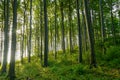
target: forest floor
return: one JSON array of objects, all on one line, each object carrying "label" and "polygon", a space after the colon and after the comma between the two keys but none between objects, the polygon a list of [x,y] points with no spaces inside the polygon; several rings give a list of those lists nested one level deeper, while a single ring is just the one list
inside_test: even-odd
[{"label": "forest floor", "polygon": [[16,78],[17,76],[16,80],[120,80],[120,69],[116,68],[111,68],[107,66],[103,66],[103,63],[100,67],[99,64],[97,68],[90,68],[89,65],[82,64],[75,62],[73,62],[73,61],[66,58],[60,61],[58,61],[52,60],[54,61],[49,61],[49,67],[44,68],[40,66],[38,61],[35,61],[29,64],[25,64],[23,67],[22,69],[22,67],[18,67],[17,69],[17,73],[15,74],[17,74]]},{"label": "forest floor", "polygon": [[[62,54],[60,53],[55,61],[54,56],[54,54],[50,53],[52,54],[49,54],[49,63],[48,67],[43,67],[41,66],[41,62],[38,57],[34,56],[32,58],[31,63],[27,63],[27,59],[24,59],[24,63],[22,66],[21,64],[18,60],[18,62],[16,62],[16,80],[120,80],[120,68],[119,64],[117,65],[113,63],[115,62],[110,61],[102,60],[102,58],[100,59],[100,55],[96,55],[99,56],[97,59],[97,68],[90,68],[89,63],[89,59],[88,55],[83,55],[83,63],[78,63],[77,58],[78,54],[76,53],[72,54],[66,53],[68,55]],[[0,76],[0,80],[7,80],[7,79],[6,75],[2,75],[4,76]]]}]

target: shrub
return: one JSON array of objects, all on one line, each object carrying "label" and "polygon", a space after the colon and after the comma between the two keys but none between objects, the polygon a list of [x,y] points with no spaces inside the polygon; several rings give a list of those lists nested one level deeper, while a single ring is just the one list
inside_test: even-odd
[{"label": "shrub", "polygon": [[29,78],[33,78],[41,73],[39,72],[40,70],[40,66],[36,65],[38,64],[33,63],[29,63],[25,65],[24,64],[22,71],[21,69],[21,74],[22,78],[27,78],[25,79]]},{"label": "shrub", "polygon": [[116,46],[114,46],[110,47],[107,51],[107,53],[104,58],[106,62],[110,67],[114,67],[119,68],[120,66],[120,47]]},{"label": "shrub", "polygon": [[87,71],[87,69],[85,65],[80,64],[78,65],[73,67],[73,73],[78,75],[82,75],[86,73]]},{"label": "shrub", "polygon": [[110,47],[107,51],[107,55],[105,55],[105,59],[108,61],[110,61],[116,59],[120,59],[120,47],[114,46]]}]

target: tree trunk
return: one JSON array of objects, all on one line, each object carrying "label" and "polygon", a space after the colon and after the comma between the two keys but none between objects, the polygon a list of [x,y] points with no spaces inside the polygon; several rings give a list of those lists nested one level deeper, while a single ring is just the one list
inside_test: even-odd
[{"label": "tree trunk", "polygon": [[84,38],[83,39],[84,43],[85,51],[88,51],[88,38],[87,31],[88,33],[85,21],[85,17],[83,9],[82,10],[82,21],[84,29],[83,30]]},{"label": "tree trunk", "polygon": [[21,50],[21,63],[23,63],[23,59],[24,47],[24,35],[25,29],[26,17],[25,18],[26,14],[26,5],[25,0],[24,1],[24,20],[22,30],[22,37]]},{"label": "tree trunk", "polygon": [[43,32],[42,30],[43,28],[42,29],[43,23],[42,19],[43,21],[42,14],[43,16],[42,12],[43,6],[42,8],[43,4],[42,6],[42,0],[40,2],[40,27],[41,37],[41,41],[40,45],[41,49],[40,58],[41,62],[43,59],[43,43],[42,45],[43,41]]},{"label": "tree trunk", "polygon": [[4,2],[4,51],[3,56],[2,67],[1,71],[2,73],[6,72],[7,62],[7,58],[9,45],[9,0],[7,0],[7,7],[6,4],[6,0]]},{"label": "tree trunk", "polygon": [[68,19],[69,17],[69,38],[70,42],[69,40],[70,44],[70,52],[71,54],[73,50],[72,37],[72,24],[71,26],[72,17],[71,12],[72,14],[71,7],[71,0],[69,0],[69,12],[68,17],[69,15]]},{"label": "tree trunk", "polygon": [[102,1],[104,0],[99,0],[99,5],[100,13],[100,17],[101,29],[101,34],[103,45],[103,53],[107,52],[105,50],[104,44],[105,40],[105,28],[103,15],[103,8]]},{"label": "tree trunk", "polygon": [[77,19],[78,23],[77,21],[78,25],[78,40],[79,46],[78,44],[79,48],[79,57],[78,57],[80,64],[82,61],[82,43],[81,30],[80,23],[80,19],[79,6],[79,1],[78,0],[76,1],[77,9]]},{"label": "tree trunk", "polygon": [[55,18],[55,59],[57,59],[57,45],[56,43],[57,39],[56,41],[57,37],[57,27],[56,29],[57,25],[57,7],[56,0],[55,1],[55,14],[54,12]]},{"label": "tree trunk", "polygon": [[48,26],[47,13],[47,0],[42,1],[44,2],[44,27],[45,31],[45,35],[44,39],[45,37],[44,42],[45,40],[44,45],[44,67],[47,67],[48,65]]},{"label": "tree trunk", "polygon": [[65,39],[64,26],[64,19],[63,6],[63,2],[60,3],[61,11],[61,22],[62,34],[62,48],[64,54],[65,52]]},{"label": "tree trunk", "polygon": [[[0,32],[1,36],[0,34],[1,38],[0,40],[1,40],[0,46],[1,48],[0,52],[1,50],[0,54],[1,58],[0,59],[2,61],[3,47],[3,42],[4,44],[3,35],[4,37],[3,33],[4,21],[4,17],[3,16],[2,18],[2,25],[0,29],[2,30]],[[2,14],[2,16],[4,15],[4,11]],[[0,65],[1,67],[1,62]]]},{"label": "tree trunk", "polygon": [[86,0],[84,0],[85,13],[86,21],[89,33],[90,42],[91,54],[91,67],[94,66],[92,67],[96,67],[96,59],[95,55],[94,42],[94,34],[92,25],[91,21],[91,17],[89,8],[88,1]]},{"label": "tree trunk", "polygon": [[29,38],[29,42],[28,55],[28,62],[31,62],[31,50],[32,52],[31,48],[31,44],[32,40],[31,41],[32,37],[32,0],[30,0],[30,29]]},{"label": "tree trunk", "polygon": [[116,41],[115,28],[114,24],[113,20],[114,22],[113,17],[113,15],[112,8],[113,10],[112,5],[112,0],[110,0],[110,10],[111,14],[110,12],[111,16],[111,29],[113,38],[113,42],[115,46],[116,45]]},{"label": "tree trunk", "polygon": [[14,0],[13,5],[13,21],[12,34],[12,38],[11,51],[11,56],[9,70],[9,74],[10,80],[14,80],[15,78],[15,59],[16,45],[16,36],[17,22],[17,0]]}]

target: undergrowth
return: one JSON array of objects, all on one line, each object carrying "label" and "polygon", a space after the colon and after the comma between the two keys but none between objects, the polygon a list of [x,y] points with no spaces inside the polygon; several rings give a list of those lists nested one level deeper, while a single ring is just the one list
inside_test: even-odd
[{"label": "undergrowth", "polygon": [[[57,52],[58,56],[57,55],[57,59],[54,59],[54,57],[53,53],[50,53],[49,56],[49,66],[47,67],[43,67],[39,58],[40,57],[34,56],[32,56],[31,61],[31,63],[28,63],[26,58],[24,58],[24,62],[22,65],[19,60],[18,62],[17,60],[16,65],[16,70],[15,68],[16,74],[16,80],[120,80],[120,53],[120,48],[116,46],[114,46],[107,49],[107,53],[103,55],[99,50],[96,50],[96,57],[99,65],[97,65],[97,68],[90,68],[89,64],[90,62],[90,55],[89,51],[83,54],[83,63],[78,63],[78,55],[77,51],[75,51],[71,54],[68,52],[67,51],[64,55],[61,51]],[[0,80],[7,80],[7,74],[5,74],[0,76]]]}]

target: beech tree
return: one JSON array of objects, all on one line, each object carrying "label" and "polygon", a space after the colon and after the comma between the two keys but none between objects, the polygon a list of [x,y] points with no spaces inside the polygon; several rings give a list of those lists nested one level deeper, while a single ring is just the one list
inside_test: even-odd
[{"label": "beech tree", "polygon": [[15,60],[16,46],[16,35],[17,21],[17,0],[14,0],[13,3],[12,7],[13,5],[13,21],[12,32],[12,36],[11,49],[11,55],[9,69],[9,76],[10,80],[15,80]]},{"label": "beech tree", "polygon": [[45,38],[44,41],[45,39],[44,44],[44,66],[47,67],[48,65],[48,26],[47,13],[47,0],[45,0],[43,1],[44,5],[44,24],[45,34],[44,32],[45,36]]},{"label": "beech tree", "polygon": [[80,22],[80,18],[79,5],[79,1],[78,0],[76,1],[77,9],[77,17],[78,21],[77,19],[78,23],[78,38],[79,46],[78,44],[79,48],[79,62],[82,62],[82,42],[81,31]]},{"label": "beech tree", "polygon": [[[3,59],[1,72],[3,73],[6,72],[7,62],[7,58],[9,45],[9,2],[11,1],[7,0],[8,1],[5,0],[4,3],[4,48]],[[7,6],[6,7],[6,5],[7,5]]]},{"label": "beech tree", "polygon": [[87,0],[84,0],[85,14],[87,27],[88,27],[89,36],[90,40],[89,38],[90,42],[90,47],[91,51],[90,49],[91,53],[91,66],[92,66],[96,67],[96,63],[95,50],[94,43],[95,45],[94,38],[94,34],[92,25],[91,20],[91,16],[88,2]]}]

